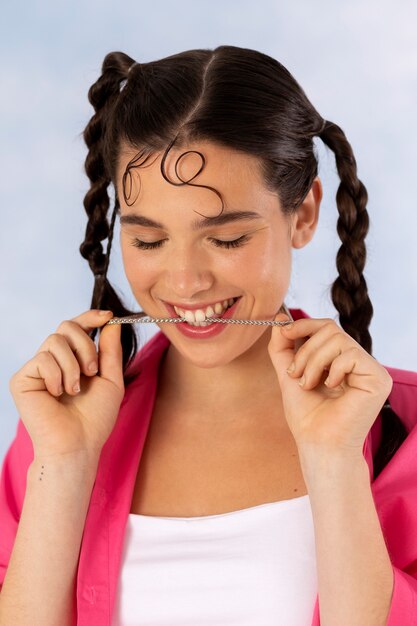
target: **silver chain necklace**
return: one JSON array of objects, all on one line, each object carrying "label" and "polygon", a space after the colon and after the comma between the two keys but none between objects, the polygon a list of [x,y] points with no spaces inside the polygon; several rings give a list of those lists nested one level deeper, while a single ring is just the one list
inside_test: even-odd
[{"label": "silver chain necklace", "polygon": [[[206,318],[204,321],[208,323],[238,324],[245,325],[260,325],[281,326],[289,324],[294,321],[292,315],[284,303],[280,310],[289,316],[290,320],[281,321],[267,320],[245,320],[230,318]],[[132,316],[122,317],[114,317],[106,324],[141,323],[179,323],[188,321],[184,317],[166,318],[154,318],[140,313]]]}]

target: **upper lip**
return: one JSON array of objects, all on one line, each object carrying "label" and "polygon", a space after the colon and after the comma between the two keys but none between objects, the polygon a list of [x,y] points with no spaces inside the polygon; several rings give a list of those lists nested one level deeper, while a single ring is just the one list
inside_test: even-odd
[{"label": "upper lip", "polygon": [[176,303],[165,301],[164,302],[169,305],[175,307],[186,310],[196,310],[200,309],[205,310],[208,306],[212,306],[219,302],[221,303],[232,298],[235,299],[237,298],[231,296],[228,298],[219,299],[207,303],[193,304]]}]

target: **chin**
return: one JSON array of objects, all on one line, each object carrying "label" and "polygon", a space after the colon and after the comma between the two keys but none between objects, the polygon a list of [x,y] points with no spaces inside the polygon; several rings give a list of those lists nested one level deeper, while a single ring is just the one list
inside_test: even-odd
[{"label": "chin", "polygon": [[[252,327],[255,335],[250,338],[246,335],[246,341],[242,342],[242,337],[238,338],[234,341],[229,340],[221,342],[206,340],[203,342],[195,343],[191,339],[191,345],[185,346],[183,342],[174,340],[170,337],[168,337],[172,345],[179,354],[187,361],[197,367],[203,369],[212,369],[226,366],[243,356],[254,347],[262,335],[266,332],[267,328],[261,329],[258,327]],[[248,328],[244,331],[248,334]]]}]

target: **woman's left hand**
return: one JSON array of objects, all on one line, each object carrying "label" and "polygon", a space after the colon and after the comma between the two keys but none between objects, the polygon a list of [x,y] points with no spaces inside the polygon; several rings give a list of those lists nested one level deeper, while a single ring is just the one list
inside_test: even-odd
[{"label": "woman's left hand", "polygon": [[[303,318],[295,321],[291,326],[273,326],[268,351],[278,377],[286,419],[298,447],[312,446],[361,455],[364,442],[372,425],[377,417],[392,388],[393,380],[385,368],[365,350],[332,319]],[[274,320],[287,320],[287,316],[281,313]],[[294,353],[295,345],[304,339],[304,343]],[[296,368],[289,374],[287,369],[294,362]],[[300,387],[301,376],[306,380]],[[323,383],[328,377],[328,387]]]}]

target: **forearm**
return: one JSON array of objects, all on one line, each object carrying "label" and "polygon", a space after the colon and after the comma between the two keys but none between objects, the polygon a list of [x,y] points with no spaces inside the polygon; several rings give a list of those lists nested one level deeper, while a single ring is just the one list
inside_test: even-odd
[{"label": "forearm", "polygon": [[393,571],[370,488],[368,467],[365,458],[347,458],[337,454],[301,450],[300,460],[311,503],[315,535],[320,617],[321,626],[386,626],[393,589]]},{"label": "forearm", "polygon": [[44,460],[35,458],[28,470],[26,491],[19,525],[0,597],[0,626],[71,626],[75,625],[76,605],[76,573],[82,536],[98,463],[81,454],[75,457]]}]

